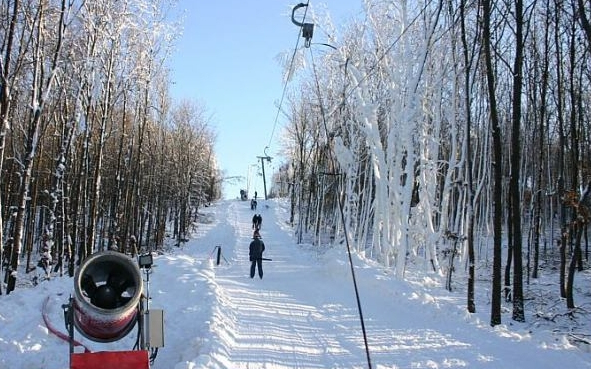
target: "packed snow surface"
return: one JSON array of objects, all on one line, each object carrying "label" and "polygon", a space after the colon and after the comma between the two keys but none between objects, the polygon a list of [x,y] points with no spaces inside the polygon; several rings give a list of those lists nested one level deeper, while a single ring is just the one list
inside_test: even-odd
[{"label": "packed snow surface", "polygon": [[[288,225],[289,207],[285,200],[270,201],[259,200],[257,212],[263,217],[261,233],[266,249],[264,256],[273,261],[263,261],[264,278],[249,278],[248,246],[252,238],[252,212],[249,201],[226,200],[201,209],[189,241],[179,247],[173,246],[154,256],[154,266],[147,285],[151,298],[149,308],[164,309],[165,347],[160,349],[151,368],[160,369],[233,368],[265,369],[370,368],[401,368],[591,368],[591,353],[567,340],[568,332],[555,332],[551,325],[539,325],[529,320],[524,323],[512,322],[510,304],[504,310],[502,324],[493,328],[490,324],[490,283],[477,281],[477,313],[469,314],[466,310],[465,287],[457,276],[457,289],[452,292],[443,289],[443,279],[420,266],[409,266],[404,281],[396,278],[392,272],[353,254],[353,262],[363,321],[361,322],[349,260],[345,244],[330,248],[296,244],[293,229]],[[12,294],[0,296],[0,369],[69,369],[69,345],[49,331],[42,317],[44,301],[50,326],[66,334],[62,306],[73,292],[72,278],[57,276],[32,288],[20,285]],[[96,343],[76,333],[75,338],[93,351],[131,350],[136,340],[135,328],[128,336],[116,342]],[[216,261],[218,247],[221,251],[219,266]]]}]

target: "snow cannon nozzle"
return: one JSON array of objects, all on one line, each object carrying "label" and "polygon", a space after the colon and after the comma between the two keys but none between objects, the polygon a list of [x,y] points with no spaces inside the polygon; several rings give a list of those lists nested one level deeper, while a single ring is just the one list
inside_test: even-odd
[{"label": "snow cannon nozzle", "polygon": [[[137,263],[129,257],[116,251],[105,251],[90,255],[82,263],[75,274],[74,282],[73,323],[77,330],[88,339],[99,342],[109,342],[116,341],[127,335],[135,325],[143,290],[143,282],[140,270]],[[145,268],[150,266],[151,255],[142,259]]]}]

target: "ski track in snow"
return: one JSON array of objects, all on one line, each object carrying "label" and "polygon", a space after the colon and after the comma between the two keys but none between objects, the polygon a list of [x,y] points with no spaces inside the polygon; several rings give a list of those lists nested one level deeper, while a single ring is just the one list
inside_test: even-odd
[{"label": "ski track in snow", "polygon": [[[232,368],[324,368],[326,361],[333,362],[335,368],[348,368],[357,360],[356,366],[363,366],[364,357],[356,358],[350,351],[363,353],[358,337],[343,334],[344,322],[357,323],[354,313],[333,302],[324,302],[324,306],[311,306],[300,301],[308,301],[311,295],[317,299],[331,296],[316,286],[310,286],[309,295],[302,298],[289,291],[287,281],[309,271],[307,265],[291,259],[299,256],[288,248],[294,248],[292,238],[279,230],[279,225],[268,221],[276,216],[266,216],[271,209],[260,211],[263,215],[262,236],[266,246],[265,257],[270,257],[274,261],[264,261],[265,276],[261,281],[256,275],[254,279],[249,278],[248,246],[252,238],[251,211],[241,203],[230,203],[227,218],[236,228],[222,220],[208,232],[213,236],[232,233],[236,236],[234,244],[222,245],[222,253],[230,262],[216,269],[212,285],[217,297],[210,329],[217,338],[212,344],[211,351],[207,362],[203,362],[203,367]],[[282,239],[265,239],[265,233],[286,236]]]},{"label": "ski track in snow", "polygon": [[[221,217],[206,225],[200,225],[197,237],[200,249],[211,250],[209,259],[202,270],[195,269],[200,281],[206,280],[208,289],[201,303],[194,309],[211,309],[211,322],[194,322],[197,328],[195,342],[178,356],[174,369],[221,368],[275,369],[286,368],[312,369],[317,368],[368,368],[367,357],[347,259],[344,251],[328,259],[294,244],[290,229],[284,224],[289,215],[280,208],[258,208],[263,217],[261,233],[266,249],[264,256],[274,261],[264,261],[264,278],[249,278],[248,246],[252,238],[251,220],[253,213],[246,203],[226,202],[219,205],[228,207],[216,211]],[[446,293],[439,285],[433,289],[439,296],[417,293],[408,283],[400,282],[392,289],[392,279],[378,268],[355,266],[373,368],[452,368],[475,367],[490,368],[531,366],[533,358],[519,356],[519,342],[530,341],[527,336],[499,333],[460,310],[444,311],[437,308],[438,303],[463,297]],[[490,330],[490,342],[476,342],[463,325],[472,319],[472,323]],[[495,340],[515,340],[515,354],[505,357],[506,352],[495,352]],[[155,368],[171,368],[165,364],[175,360],[169,355],[157,359]],[[222,263],[216,267],[214,247],[219,245],[222,249]],[[296,288],[290,288],[298,277],[310,282],[309,288],[302,288],[299,281]],[[448,317],[459,320],[457,328],[447,322]],[[364,295],[368,301],[383,302],[364,304]],[[173,347],[182,347],[184,343],[172,343]],[[264,238],[266,233],[274,235],[273,239]],[[463,305],[452,300],[452,307]],[[591,367],[587,361],[581,368]],[[540,368],[545,360],[540,357]]]},{"label": "ski track in snow", "polygon": [[[165,340],[151,369],[268,369],[369,368],[347,254],[344,244],[330,249],[296,244],[287,223],[289,209],[282,203],[260,201],[259,212],[263,218],[261,233],[266,246],[264,257],[274,259],[264,262],[264,279],[249,278],[248,246],[252,238],[252,212],[247,202],[223,201],[200,211],[200,220],[188,242],[156,256],[149,283],[150,309],[164,309]],[[569,369],[591,369],[591,355],[570,345],[563,337],[552,332],[552,326],[540,327],[510,321],[510,312],[503,314],[503,324],[492,328],[488,323],[490,305],[486,303],[489,285],[482,283],[477,285],[477,313],[469,314],[465,308],[465,292],[447,292],[442,286],[440,278],[424,271],[418,273],[408,270],[404,281],[397,280],[389,270],[353,255],[353,260],[373,369],[426,368],[432,369],[455,368],[555,368],[568,363]],[[71,278],[57,278],[34,288],[23,288],[6,297],[7,308],[0,310],[0,369],[68,369],[68,345],[47,331],[41,320],[40,305],[49,296],[48,316],[55,327],[64,332],[62,304],[66,302],[72,288]],[[137,337],[131,333],[121,340],[105,344],[82,340],[92,351],[131,350]],[[216,266],[216,246],[222,249],[221,264]]]}]

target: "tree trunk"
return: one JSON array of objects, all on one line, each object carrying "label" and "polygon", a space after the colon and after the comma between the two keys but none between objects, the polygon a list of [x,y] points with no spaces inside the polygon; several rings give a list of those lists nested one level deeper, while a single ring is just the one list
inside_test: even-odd
[{"label": "tree trunk", "polygon": [[523,7],[523,0],[516,0],[515,3],[515,56],[513,68],[513,99],[511,154],[511,167],[510,190],[512,199],[511,204],[512,218],[514,263],[513,274],[513,320],[522,322],[525,321],[523,293],[523,273],[522,246],[520,180],[521,152],[520,134],[521,132],[521,106],[523,85],[523,52],[524,48],[523,31],[524,22]]},{"label": "tree trunk", "polygon": [[[105,80],[103,83],[103,100],[101,103],[100,115],[101,113],[98,135],[98,141],[94,161],[93,185],[90,200],[88,231],[87,235],[89,248],[93,248],[95,243],[95,239],[97,232],[98,211],[101,197],[103,158],[105,147],[105,136],[107,121],[110,119],[111,109],[113,70],[114,61],[115,56],[112,48],[109,52],[109,57],[107,62]],[[102,249],[102,242],[99,248]]]},{"label": "tree trunk", "polygon": [[[540,237],[543,213],[542,208],[542,199],[544,191],[543,173],[545,156],[545,130],[547,115],[547,95],[549,76],[549,33],[550,15],[548,11],[545,16],[544,33],[544,42],[542,54],[541,73],[541,82],[539,90],[540,95],[539,100],[539,120],[538,124],[539,138],[539,144],[537,178],[537,189],[533,194],[535,203],[534,208],[535,215],[533,221],[534,233],[534,237],[532,278],[538,278],[540,247]],[[549,0],[546,0],[546,8],[549,8]]]},{"label": "tree trunk", "polygon": [[[10,18],[9,26],[4,41],[4,46],[5,52],[0,61],[0,171],[2,170],[4,162],[6,138],[9,128],[9,119],[11,88],[13,82],[9,80],[9,76],[14,75],[10,69],[12,62],[12,51],[15,35],[15,29],[18,21],[17,17],[20,6],[20,0],[13,0],[13,6],[10,14],[5,14],[6,19]],[[0,273],[2,270],[2,264],[6,255],[3,255],[4,249],[4,230],[2,204],[2,199],[0,196]],[[0,295],[2,295],[2,283],[0,283]]]},{"label": "tree trunk", "polygon": [[15,289],[19,260],[19,256],[22,251],[22,247],[26,209],[29,198],[29,190],[32,178],[32,172],[42,129],[41,124],[41,117],[46,100],[53,84],[58,65],[58,61],[61,50],[63,33],[65,28],[64,19],[66,8],[66,0],[62,0],[56,43],[48,73],[46,78],[43,66],[43,46],[46,33],[44,20],[45,16],[43,3],[39,4],[36,21],[35,36],[32,85],[31,94],[31,111],[28,124],[25,148],[25,156],[23,160],[21,186],[19,190],[19,198],[17,204],[17,213],[15,222],[13,251],[8,275],[7,294]]},{"label": "tree trunk", "polygon": [[[591,46],[591,25],[589,21],[589,19],[587,15],[585,5],[585,1],[583,0],[577,0],[578,8],[578,13],[581,24],[586,36],[588,46]],[[588,0],[587,3],[588,5]]]},{"label": "tree trunk", "polygon": [[[556,84],[555,88],[556,100],[556,117],[558,140],[558,144],[556,165],[557,177],[557,195],[558,199],[564,199],[567,187],[566,182],[565,158],[566,142],[564,115],[564,105],[563,66],[563,59],[561,47],[562,43],[561,36],[562,31],[559,26],[554,26],[554,44],[556,47],[555,55],[556,75]],[[569,228],[567,220],[567,211],[566,206],[563,201],[558,200],[559,212],[559,217],[561,229],[561,233],[558,248],[559,246],[560,264],[559,268],[560,282],[560,296],[566,298],[566,249],[568,241]],[[558,0],[554,0],[554,25],[561,25],[561,13],[563,15],[562,2]]]},{"label": "tree trunk", "polygon": [[472,313],[476,313],[475,298],[475,261],[474,238],[474,224],[475,220],[474,207],[475,198],[472,171],[473,171],[471,141],[472,118],[471,109],[471,100],[470,75],[472,70],[469,52],[469,47],[466,35],[465,12],[465,0],[461,0],[460,5],[461,29],[461,36],[464,66],[464,77],[465,113],[466,117],[465,130],[465,146],[466,166],[465,170],[467,183],[468,199],[467,201],[468,205],[466,217],[467,219],[467,230],[468,262],[467,308],[468,312]]},{"label": "tree trunk", "polygon": [[576,231],[575,242],[569,266],[568,271],[567,281],[565,290],[566,294],[566,301],[568,309],[574,309],[575,307],[573,290],[574,288],[574,276],[576,272],[577,261],[581,256],[581,241],[583,230],[584,224],[578,223],[576,226]]},{"label": "tree trunk", "polygon": [[507,251],[505,268],[504,277],[504,298],[507,303],[513,300],[511,288],[511,268],[513,264],[514,248],[513,250],[514,244],[513,240],[514,238],[514,230],[512,226],[513,223],[512,218],[513,218],[512,207],[511,205],[513,200],[511,194],[511,192],[507,192],[507,207],[509,211],[507,213],[507,220],[506,224],[507,230]]},{"label": "tree trunk", "polygon": [[493,60],[491,46],[491,0],[482,0],[483,34],[482,38],[485,57],[490,120],[493,140],[492,145],[493,163],[492,161],[493,173],[493,248],[494,246],[491,300],[491,326],[495,326],[501,324],[501,278],[502,222],[502,160],[502,142],[500,122],[498,118],[495,91],[495,76],[492,61]]},{"label": "tree trunk", "polygon": [[25,218],[29,196],[29,190],[32,178],[32,172],[38,140],[38,136],[40,131],[40,123],[41,111],[38,109],[32,112],[32,117],[29,124],[28,137],[25,149],[26,155],[23,166],[21,185],[19,192],[19,196],[13,236],[13,248],[10,261],[10,268],[7,269],[7,293],[12,292],[16,286],[17,274],[19,263],[19,258],[22,251],[22,247],[25,229]]}]

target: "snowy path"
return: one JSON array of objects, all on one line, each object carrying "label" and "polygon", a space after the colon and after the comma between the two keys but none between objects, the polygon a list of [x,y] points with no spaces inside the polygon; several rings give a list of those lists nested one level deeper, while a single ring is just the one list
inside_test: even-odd
[{"label": "snowy path", "polygon": [[[246,201],[222,201],[209,208],[201,209],[202,217],[189,242],[179,248],[175,247],[156,257],[150,281],[151,308],[164,310],[165,330],[165,345],[158,353],[152,369],[271,369],[368,368],[348,260],[344,247],[336,247],[319,255],[311,245],[296,245],[286,224],[289,215],[285,202],[273,201],[259,211],[263,218],[262,235],[267,247],[265,256],[274,260],[264,264],[265,275],[263,280],[249,278],[248,244],[251,240],[251,211]],[[354,262],[370,349],[372,368],[427,368],[432,369],[455,368],[506,368],[529,369],[568,367],[572,369],[591,369],[591,353],[576,349],[561,335],[555,333],[551,324],[541,327],[536,322],[516,323],[510,320],[510,310],[506,306],[502,324],[492,329],[489,325],[489,286],[479,282],[477,288],[477,314],[466,314],[464,291],[446,292],[438,277],[410,266],[405,281],[400,281],[384,270],[354,256]],[[69,369],[68,344],[49,332],[42,319],[41,310],[47,300],[47,314],[54,327],[65,334],[62,306],[68,299],[73,287],[71,277],[57,277],[34,288],[22,288],[2,298],[0,313],[0,369]],[[93,352],[131,350],[138,336],[134,333],[114,342],[104,344],[90,341],[76,334]],[[215,266],[215,247],[220,245],[225,261]]]},{"label": "snowy path", "polygon": [[[264,256],[274,259],[270,262],[264,262],[265,277],[261,280],[257,277],[249,279],[248,245],[252,236],[251,219],[253,212],[242,203],[234,202],[229,205],[227,220],[234,225],[235,244],[222,247],[224,255],[231,260],[229,266],[216,269],[215,284],[217,299],[211,330],[220,337],[214,344],[207,367],[234,368],[323,368],[329,361],[336,367],[349,368],[353,362],[357,366],[363,366],[364,358],[361,336],[354,337],[351,332],[359,328],[356,312],[344,307],[342,301],[333,301],[330,292],[335,286],[319,286],[311,275],[317,269],[311,269],[309,263],[316,264],[313,260],[306,261],[306,255],[294,245],[291,237],[280,229],[276,221],[275,209],[260,209],[263,219],[261,233],[267,249]],[[291,281],[300,277],[311,282],[306,290],[290,288]],[[338,288],[350,288],[350,286],[336,286]]]},{"label": "snowy path", "polygon": [[[313,368],[368,368],[367,360],[347,258],[344,250],[334,251],[327,255],[318,255],[311,249],[305,250],[294,244],[290,230],[284,226],[288,216],[286,208],[258,208],[263,218],[261,233],[267,249],[264,256],[274,261],[264,262],[264,278],[249,279],[248,245],[252,235],[251,220],[253,213],[246,202],[224,201],[211,210],[212,223],[200,225],[194,239],[176,254],[163,256],[162,262],[179,265],[178,273],[154,277],[156,288],[155,301],[164,298],[169,283],[185,283],[185,304],[173,304],[166,312],[166,329],[172,338],[162,350],[154,365],[154,369],[241,368],[256,369]],[[397,281],[391,276],[356,259],[356,269],[373,368],[498,368],[503,367],[526,368],[544,368],[550,362],[560,362],[562,356],[572,358],[562,351],[540,346],[526,334],[517,335],[500,328],[495,330],[459,309],[463,296],[451,295],[434,282],[431,291],[424,288],[429,281],[421,280],[421,287],[414,288],[410,283]],[[217,245],[221,246],[224,259],[219,267],[214,265],[212,252]],[[589,358],[574,364],[573,368],[591,368]],[[538,348],[543,355],[522,355],[520,350],[532,351]],[[204,316],[211,316],[209,321],[198,320]]]}]

